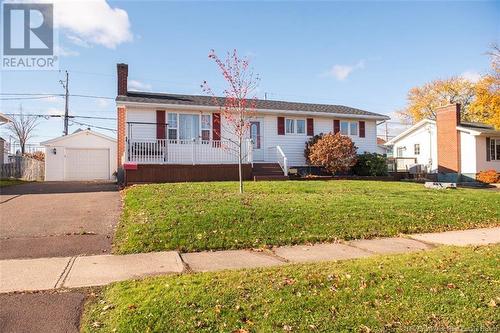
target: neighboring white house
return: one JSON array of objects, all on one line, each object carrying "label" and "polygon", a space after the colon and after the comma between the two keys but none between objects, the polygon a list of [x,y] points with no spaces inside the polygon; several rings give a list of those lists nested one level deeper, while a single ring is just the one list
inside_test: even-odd
[{"label": "neighboring white house", "polygon": [[416,164],[422,165],[428,173],[437,173],[438,168],[437,159],[437,148],[436,123],[434,120],[424,119],[404,131],[384,144],[392,149],[393,158],[412,158],[416,159]]},{"label": "neighboring white house", "polygon": [[478,172],[493,169],[500,173],[500,132],[492,127],[484,124],[460,121],[460,105],[452,105],[441,108],[437,113],[437,121],[425,119],[417,123],[386,143],[386,145],[392,147],[395,158],[415,158],[417,164],[424,166],[427,172],[440,174],[442,179],[446,179],[448,175],[461,175],[461,180],[473,180]]},{"label": "neighboring white house", "polygon": [[117,168],[116,161],[116,140],[100,133],[89,130],[80,130],[75,133],[46,141],[41,143],[45,148],[45,181],[72,181],[95,180],[113,180],[115,172]]},{"label": "neighboring white house", "polygon": [[390,147],[385,145],[386,142],[387,141],[379,137],[377,137],[377,148],[376,152],[379,154],[383,155],[387,155],[389,154],[391,150]]},{"label": "neighboring white house", "polygon": [[[0,164],[3,164],[8,163],[8,157],[9,149],[8,142],[4,139],[0,137]],[[7,123],[11,122],[11,119],[5,115],[1,113],[0,114],[0,126]]]},{"label": "neighboring white house", "polygon": [[[213,98],[209,96],[172,94],[128,91],[127,87],[128,65],[118,63],[118,94],[117,98],[118,118],[118,163],[126,168],[129,164],[141,165],[140,169],[160,170],[160,165],[198,165],[206,169],[203,165],[237,165],[237,157],[232,154],[234,136],[228,130],[227,122]],[[345,106],[266,100],[256,100],[255,110],[243,148],[246,156],[244,163],[248,164],[267,163],[279,164],[286,175],[287,167],[306,166],[304,151],[306,141],[314,135],[322,133],[339,132],[350,137],[358,148],[358,153],[377,152],[377,121],[389,120],[387,116]],[[173,167],[165,167],[164,174],[172,171]]]}]

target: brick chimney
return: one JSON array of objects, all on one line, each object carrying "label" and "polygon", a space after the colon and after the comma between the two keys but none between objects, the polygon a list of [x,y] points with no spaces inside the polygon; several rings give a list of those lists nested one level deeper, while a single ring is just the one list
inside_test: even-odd
[{"label": "brick chimney", "polygon": [[118,89],[117,92],[118,96],[126,96],[127,94],[128,88],[127,84],[128,76],[128,65],[123,63],[119,63],[121,64],[117,64],[117,85]]},{"label": "brick chimney", "polygon": [[460,124],[460,104],[451,104],[446,106],[438,108],[436,112],[437,140],[438,172],[443,173],[460,173],[460,134],[456,127]]}]

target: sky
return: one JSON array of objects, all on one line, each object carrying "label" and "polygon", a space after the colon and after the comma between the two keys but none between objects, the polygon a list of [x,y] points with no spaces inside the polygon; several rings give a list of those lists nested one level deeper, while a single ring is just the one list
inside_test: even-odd
[{"label": "sky", "polygon": [[[60,71],[1,71],[0,113],[18,113],[21,105],[24,113],[51,115],[64,113],[64,98],[57,96],[26,100],[32,95],[5,95],[10,94],[62,94],[64,90],[59,81],[64,79],[64,70],[69,71],[69,90],[71,95],[83,95],[96,97],[69,96],[70,115],[115,118],[116,64],[122,62],[129,64],[129,87],[136,90],[175,93],[204,94],[199,85],[206,79],[216,93],[222,93],[223,82],[215,64],[207,56],[212,48],[222,57],[228,50],[237,49],[240,55],[248,57],[255,71],[261,78],[257,97],[272,99],[345,105],[391,116],[390,137],[402,129],[394,112],[404,107],[409,89],[435,79],[461,75],[472,80],[489,69],[488,47],[495,42],[500,42],[500,2],[250,2],[209,2],[131,1],[70,1],[56,0],[54,6]],[[116,119],[73,118],[69,132],[89,126],[75,123],[93,125],[92,129],[116,137]],[[62,135],[62,118],[41,118],[32,143],[37,143]],[[0,130],[0,136],[8,139],[9,135],[4,126]],[[378,133],[383,136],[385,127],[381,127]]]}]

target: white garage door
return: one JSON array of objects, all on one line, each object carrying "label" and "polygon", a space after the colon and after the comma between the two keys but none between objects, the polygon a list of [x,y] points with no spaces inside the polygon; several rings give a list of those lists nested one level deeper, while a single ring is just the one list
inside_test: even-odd
[{"label": "white garage door", "polygon": [[109,179],[109,149],[70,149],[66,148],[65,167],[65,180],[105,180]]}]

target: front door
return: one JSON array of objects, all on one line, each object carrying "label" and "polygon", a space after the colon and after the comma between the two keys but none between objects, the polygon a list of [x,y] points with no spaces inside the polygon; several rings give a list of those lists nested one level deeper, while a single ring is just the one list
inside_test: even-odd
[{"label": "front door", "polygon": [[250,122],[250,138],[252,139],[253,149],[253,160],[256,161],[263,161],[264,159],[263,142],[263,138],[261,134],[263,129],[262,128],[262,121],[260,120],[255,120]]}]

